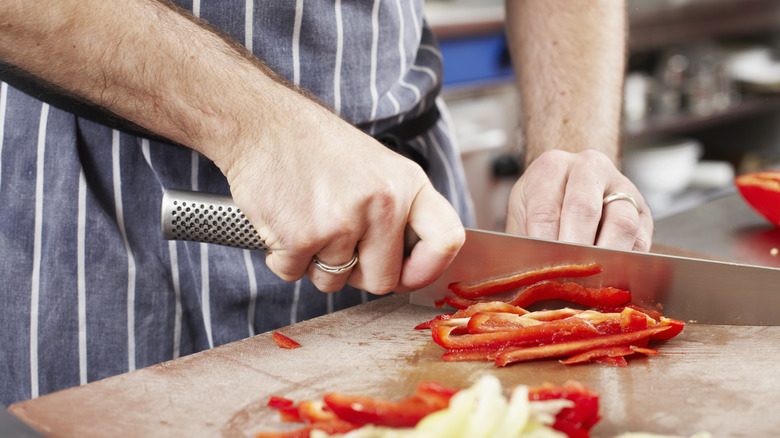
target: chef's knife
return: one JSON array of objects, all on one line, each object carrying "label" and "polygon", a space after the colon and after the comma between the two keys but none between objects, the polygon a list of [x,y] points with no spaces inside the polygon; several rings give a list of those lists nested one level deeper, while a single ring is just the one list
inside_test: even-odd
[{"label": "chef's knife", "polygon": [[604,272],[591,277],[577,278],[576,282],[589,286],[610,286],[631,291],[633,303],[646,308],[656,308],[669,317],[702,324],[780,325],[780,269],[667,255],[617,250],[468,229],[464,246],[444,274],[432,284],[411,294],[410,303],[430,306],[450,293],[447,286],[455,281],[475,282],[528,270],[566,264],[599,263]]},{"label": "chef's knife", "polygon": [[[711,324],[780,325],[780,269],[657,254],[615,250],[476,230],[467,228],[465,244],[444,274],[432,284],[411,294],[410,303],[431,306],[450,293],[447,286],[456,281],[475,282],[528,270],[558,265],[597,262],[603,267],[603,273],[575,280],[587,286],[610,286],[631,291],[634,304],[649,308],[658,308],[668,317],[694,322]],[[164,193],[161,211],[162,236],[167,239],[206,242],[257,250],[268,250],[265,243],[229,196],[170,189]]]}]

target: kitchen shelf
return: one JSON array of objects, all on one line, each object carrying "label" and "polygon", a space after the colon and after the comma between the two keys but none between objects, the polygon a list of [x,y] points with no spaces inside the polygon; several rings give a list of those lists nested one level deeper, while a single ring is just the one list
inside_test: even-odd
[{"label": "kitchen shelf", "polygon": [[630,26],[629,51],[636,52],[660,49],[683,42],[707,38],[718,38],[761,34],[780,30],[780,2],[776,0],[690,0],[682,1],[660,0],[651,1],[645,0],[630,0],[628,13]]},{"label": "kitchen shelf", "polygon": [[684,112],[666,116],[652,116],[645,120],[634,122],[628,122],[624,123],[623,136],[624,142],[634,142],[659,137],[682,134],[707,128],[780,110],[780,94],[767,94],[763,95],[743,96],[741,102],[733,105],[727,109],[709,114],[696,114]]}]

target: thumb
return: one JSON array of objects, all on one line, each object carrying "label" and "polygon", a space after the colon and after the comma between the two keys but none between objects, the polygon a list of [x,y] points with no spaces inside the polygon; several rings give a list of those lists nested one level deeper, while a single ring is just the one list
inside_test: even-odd
[{"label": "thumb", "polygon": [[408,226],[419,238],[403,264],[397,293],[402,293],[421,288],[433,282],[445,271],[459,251],[465,241],[465,231],[457,214],[449,202],[430,185],[426,184],[422,188],[411,205],[408,222]]}]

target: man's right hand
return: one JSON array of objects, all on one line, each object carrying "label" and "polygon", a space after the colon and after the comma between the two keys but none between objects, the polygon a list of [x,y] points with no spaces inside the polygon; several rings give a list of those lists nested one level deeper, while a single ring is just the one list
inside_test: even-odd
[{"label": "man's right hand", "polygon": [[[391,151],[373,139],[340,119],[324,108],[302,97],[290,96],[284,102],[297,108],[295,115],[278,121],[272,132],[245,135],[239,147],[232,147],[228,159],[218,160],[229,180],[235,201],[251,220],[272,251],[266,257],[267,266],[282,279],[292,281],[307,275],[319,290],[328,292],[337,290],[348,284],[372,293],[403,292],[423,287],[438,278],[457,253],[466,238],[456,211],[433,187],[425,174],[417,164]],[[337,274],[324,272],[314,267],[313,256],[326,265],[343,265],[352,258],[356,250],[360,260],[353,269]],[[403,259],[404,235],[407,224],[420,238],[407,259]]]}]

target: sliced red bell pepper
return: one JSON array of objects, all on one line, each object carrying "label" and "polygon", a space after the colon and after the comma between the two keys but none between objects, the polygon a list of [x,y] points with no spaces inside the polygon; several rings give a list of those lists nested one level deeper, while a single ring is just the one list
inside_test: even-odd
[{"label": "sliced red bell pepper", "polygon": [[470,317],[467,326],[468,332],[472,334],[483,333],[492,333],[502,331],[508,331],[521,329],[530,326],[543,324],[543,322],[529,318],[525,318],[516,314],[493,312],[478,312]]},{"label": "sliced red bell pepper", "polygon": [[631,299],[631,292],[611,287],[592,288],[573,282],[562,282],[554,280],[547,280],[529,286],[509,303],[524,308],[543,300],[563,300],[590,307],[607,308],[618,306],[628,303]]},{"label": "sliced red bell pepper", "polygon": [[635,353],[634,349],[627,345],[619,345],[617,346],[592,349],[572,356],[564,360],[559,361],[562,363],[568,365],[587,362],[597,358],[602,358],[606,357],[613,358],[631,355]]},{"label": "sliced red bell pepper", "polygon": [[327,422],[339,419],[321,400],[305,400],[298,403],[299,416],[301,421],[314,424],[314,423]]},{"label": "sliced red bell pepper", "polygon": [[620,327],[623,332],[634,331],[645,329],[651,324],[655,326],[656,321],[652,319],[648,321],[649,317],[645,314],[628,307],[626,307],[621,313],[621,318]]},{"label": "sliced red bell pepper", "polygon": [[668,340],[673,338],[682,332],[683,328],[684,330],[685,322],[671,318],[661,317],[658,323],[659,326],[664,326],[671,327],[671,329],[665,331],[652,336],[651,339],[656,340]]},{"label": "sliced red bell pepper", "polygon": [[281,421],[286,422],[298,422],[302,421],[299,412],[298,408],[293,400],[277,396],[271,396],[267,404],[267,406],[277,410],[280,416]]},{"label": "sliced red bell pepper", "polygon": [[520,315],[528,314],[529,312],[523,308],[500,301],[477,301],[466,309],[462,309],[455,312],[454,317],[459,318],[469,317],[480,312],[499,312]]},{"label": "sliced red bell pepper", "polygon": [[297,348],[301,346],[301,344],[284,335],[280,333],[275,331],[272,335],[274,341],[280,348],[289,349],[293,349]]},{"label": "sliced red bell pepper", "polygon": [[409,397],[399,401],[361,396],[346,395],[339,393],[328,393],[323,398],[324,402],[338,417],[350,423],[361,425],[371,424],[379,426],[398,427],[413,427],[424,417],[440,409],[417,396]]},{"label": "sliced red bell pepper", "polygon": [[486,301],[475,300],[463,298],[455,296],[448,296],[441,299],[442,304],[446,304],[456,309],[463,310],[467,309],[471,306],[486,302]]},{"label": "sliced red bell pepper", "polygon": [[574,264],[548,267],[526,271],[503,277],[488,280],[476,283],[459,282],[451,283],[448,287],[455,295],[462,298],[473,299],[515,288],[530,285],[540,281],[558,278],[583,277],[597,274],[603,271],[601,267],[598,263],[592,263],[588,264]]},{"label": "sliced red bell pepper", "polygon": [[647,355],[658,355],[658,350],[644,347],[640,347],[633,345],[629,346],[633,351],[637,353],[641,353]]},{"label": "sliced red bell pepper", "polygon": [[544,345],[528,347],[519,347],[507,348],[496,356],[495,362],[496,366],[502,367],[512,363],[537,359],[572,355],[596,348],[601,348],[625,344],[630,344],[648,339],[654,335],[670,329],[672,326],[656,326],[639,331],[594,337]]},{"label": "sliced red bell pepper", "polygon": [[292,400],[287,398],[276,396],[271,396],[266,406],[276,409],[284,408],[291,407],[296,403]]},{"label": "sliced red bell pepper", "polygon": [[428,404],[436,408],[443,409],[449,406],[450,399],[460,390],[458,389],[444,386],[434,381],[425,381],[418,384],[415,395],[420,398]]},{"label": "sliced red bell pepper", "polygon": [[599,421],[599,394],[577,382],[569,381],[560,387],[548,384],[529,389],[529,400],[536,401],[541,401],[555,399],[565,399],[573,402],[574,406],[563,409],[557,414],[553,428],[565,433],[571,437],[588,437],[590,429]]},{"label": "sliced red bell pepper", "polygon": [[543,310],[531,312],[525,315],[524,314],[524,318],[528,318],[543,322],[566,318],[572,316],[583,313],[583,310],[569,308],[567,307],[565,308],[549,310]]},{"label": "sliced red bell pepper", "polygon": [[441,325],[434,326],[431,330],[433,340],[442,347],[449,349],[482,348],[499,348],[509,346],[518,346],[562,341],[602,335],[594,326],[581,318],[572,317],[564,319],[557,320],[516,330],[491,333],[470,334],[451,336],[454,328]]},{"label": "sliced red bell pepper", "polygon": [[421,330],[430,329],[433,324],[439,321],[451,319],[453,317],[453,313],[446,313],[437,316],[430,320],[425,322],[421,323],[414,327],[414,330]]},{"label": "sliced red bell pepper", "polygon": [[776,226],[780,226],[780,171],[762,171],[741,175],[735,178],[735,184],[745,201],[756,211]]}]

